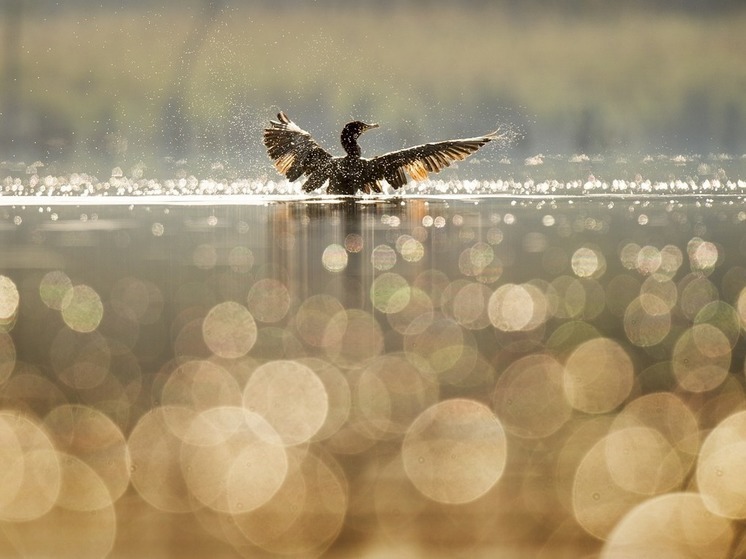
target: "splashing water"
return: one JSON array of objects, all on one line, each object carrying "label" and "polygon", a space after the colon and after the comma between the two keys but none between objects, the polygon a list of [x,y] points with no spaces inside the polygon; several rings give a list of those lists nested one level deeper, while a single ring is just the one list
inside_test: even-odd
[{"label": "splashing water", "polygon": [[[704,156],[645,156],[634,163],[622,157],[612,161],[600,156],[592,158],[584,154],[576,154],[569,157],[538,154],[517,162],[502,157],[496,164],[484,159],[474,158],[453,169],[424,181],[411,181],[399,191],[386,186],[383,196],[362,196],[362,198],[467,196],[471,197],[646,196],[742,196],[746,193],[746,155],[734,156],[724,154]],[[247,196],[262,198],[255,201],[316,198],[324,193],[304,194],[301,181],[292,184],[286,180],[263,177],[232,178],[215,176],[225,170],[221,164],[211,163],[208,176],[201,177],[181,171],[173,178],[146,178],[142,166],[135,166],[128,175],[118,166],[112,169],[109,178],[105,179],[83,172],[56,175],[40,173],[41,161],[29,165],[1,162],[0,167],[10,172],[0,180],[0,205],[5,197],[140,197]],[[469,179],[458,176],[475,176],[480,178]]]}]

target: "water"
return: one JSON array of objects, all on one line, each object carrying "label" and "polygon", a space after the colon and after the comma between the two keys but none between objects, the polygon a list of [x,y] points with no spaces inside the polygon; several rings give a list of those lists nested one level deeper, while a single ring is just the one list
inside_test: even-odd
[{"label": "water", "polygon": [[744,175],[698,159],[670,181],[664,171],[612,175],[600,163],[557,181],[534,178],[413,184],[399,196],[353,200],[303,197],[288,183],[183,177],[152,180],[117,172],[104,181],[82,173],[50,176],[36,171],[5,179],[0,200],[0,448],[4,477],[0,483],[0,548],[5,555],[216,556],[415,556],[490,555],[556,557],[600,553],[604,558],[655,547],[677,555],[721,556],[742,544],[736,520],[746,517],[742,465],[746,459],[744,375],[746,298]]},{"label": "water", "polygon": [[[746,155],[717,154],[697,155],[588,156],[583,154],[569,156],[536,154],[521,160],[504,157],[498,160],[474,157],[446,169],[428,180],[409,184],[397,191],[388,189],[389,196],[495,196],[632,195],[730,195],[746,193]],[[240,203],[247,204],[261,203],[260,197],[308,200],[299,184],[265,177],[249,178],[228,169],[230,165],[221,161],[183,162],[162,161],[158,168],[148,173],[143,163],[126,168],[118,166],[105,175],[71,171],[60,164],[52,164],[48,167],[42,162],[0,162],[0,192],[5,196],[59,197],[64,196],[189,196],[192,202],[195,195],[218,196],[246,196]],[[472,180],[460,180],[459,175],[471,176]]]}]

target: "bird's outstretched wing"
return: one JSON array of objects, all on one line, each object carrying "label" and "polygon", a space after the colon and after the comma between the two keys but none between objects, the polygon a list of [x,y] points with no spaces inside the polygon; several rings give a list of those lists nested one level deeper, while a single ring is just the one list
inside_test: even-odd
[{"label": "bird's outstretched wing", "polygon": [[303,130],[287,117],[283,111],[277,114],[278,121],[271,120],[269,126],[264,129],[263,142],[274,165],[279,172],[287,177],[291,182],[296,180],[304,174],[310,178],[304,185],[304,190],[311,191],[321,186],[329,177],[329,163],[332,157],[329,153],[319,146],[309,133]]},{"label": "bird's outstretched wing", "polygon": [[376,180],[385,179],[393,188],[397,189],[407,184],[407,174],[416,180],[426,180],[429,172],[438,172],[455,162],[463,160],[491,141],[503,138],[498,131],[480,137],[450,140],[420,145],[388,153],[371,159],[370,164],[372,174]]}]

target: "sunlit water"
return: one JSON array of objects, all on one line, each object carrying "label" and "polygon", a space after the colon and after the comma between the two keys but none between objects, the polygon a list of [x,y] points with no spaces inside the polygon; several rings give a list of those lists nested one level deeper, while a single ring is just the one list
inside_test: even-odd
[{"label": "sunlit water", "polygon": [[[740,195],[746,193],[746,155],[711,154],[707,155],[649,155],[634,157],[590,157],[583,155],[562,156],[538,154],[521,160],[504,158],[497,162],[476,158],[470,159],[422,182],[412,182],[396,192],[385,186],[387,195],[408,196],[473,196],[650,195]],[[191,171],[186,161],[178,162],[176,171],[149,178],[146,168],[140,163],[129,168],[115,167],[104,176],[81,172],[59,172],[52,166],[51,172],[41,161],[30,163],[0,162],[0,199],[9,196],[57,197],[62,196],[165,196],[169,197],[196,196],[250,196],[243,203],[257,203],[260,196],[270,197],[308,199],[300,184],[265,177],[251,178],[229,176],[221,162],[213,163],[208,171]],[[469,180],[458,180],[459,167],[466,169],[465,174],[476,178]]]},{"label": "sunlit water", "polygon": [[152,180],[115,171],[103,181],[82,173],[46,175],[38,170],[4,179],[0,201],[0,555],[149,557],[398,556],[633,557],[653,549],[667,556],[724,557],[743,546],[739,520],[746,518],[746,404],[744,371],[746,311],[746,182],[695,161],[695,173],[663,180],[640,177],[598,179],[586,170],[581,178],[427,182],[387,196],[344,200],[302,196],[295,185],[267,181],[202,179],[190,176]]}]

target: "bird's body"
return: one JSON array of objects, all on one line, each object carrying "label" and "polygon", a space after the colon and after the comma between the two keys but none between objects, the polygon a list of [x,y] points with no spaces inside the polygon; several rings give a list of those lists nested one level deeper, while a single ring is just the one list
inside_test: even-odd
[{"label": "bird's body", "polygon": [[[351,194],[361,190],[366,190],[366,172],[368,159],[351,155],[347,155],[342,157],[334,157],[331,161],[328,175],[329,177],[329,185],[326,191],[331,194]],[[375,186],[371,188],[375,191]]]},{"label": "bird's body", "polygon": [[363,158],[357,140],[362,133],[379,125],[353,121],[344,126],[340,140],[347,155],[340,157],[333,157],[316,143],[308,132],[301,129],[280,111],[277,121],[270,121],[270,125],[264,130],[263,140],[269,155],[278,171],[292,182],[305,175],[307,179],[303,186],[304,191],[310,192],[322,187],[328,182],[327,194],[352,195],[359,191],[368,192],[382,192],[381,181],[385,181],[396,190],[407,183],[407,174],[416,180],[424,180],[429,172],[437,172],[454,162],[463,160],[485,144],[500,137],[496,132],[479,137],[430,143],[387,153],[373,158]]}]

